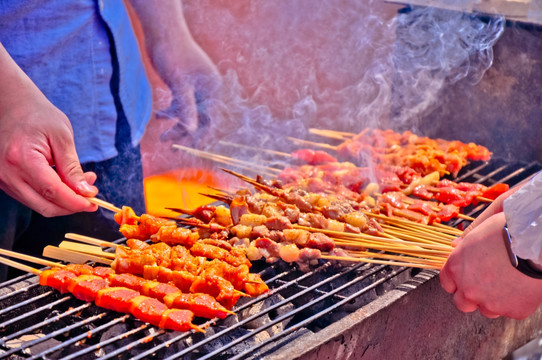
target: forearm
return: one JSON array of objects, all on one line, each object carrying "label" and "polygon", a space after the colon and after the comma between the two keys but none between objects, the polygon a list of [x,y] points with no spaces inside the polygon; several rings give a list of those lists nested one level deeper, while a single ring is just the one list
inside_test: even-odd
[{"label": "forearm", "polygon": [[34,84],[31,80],[15,62],[0,42],[0,77],[2,80],[0,87],[0,114],[4,114],[18,104],[23,102],[26,97],[31,95],[39,97],[41,101],[44,100],[44,96]]},{"label": "forearm", "polygon": [[184,64],[178,64],[179,59],[183,59],[183,53],[186,53],[188,48],[196,46],[193,38],[189,30],[183,14],[182,1],[164,1],[159,4],[145,0],[129,0],[140,22],[144,34],[146,50],[154,66],[158,72],[166,81],[176,74],[168,74]]}]

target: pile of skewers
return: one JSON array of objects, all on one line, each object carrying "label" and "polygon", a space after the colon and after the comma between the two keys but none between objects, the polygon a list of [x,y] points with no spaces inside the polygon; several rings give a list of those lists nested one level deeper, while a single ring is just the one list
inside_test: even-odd
[{"label": "pile of skewers", "polygon": [[[40,283],[111,310],[129,313],[141,320],[165,329],[205,331],[192,323],[194,317],[224,319],[242,296],[259,297],[270,290],[259,275],[250,272],[251,262],[263,259],[268,263],[279,261],[295,264],[304,272],[323,259],[345,264],[360,262],[440,270],[453,248],[452,241],[463,232],[442,223],[454,218],[473,219],[461,213],[462,208],[478,202],[489,202],[508,189],[507,184],[496,184],[490,187],[441,179],[444,174],[456,174],[468,160],[487,160],[491,154],[486,148],[476,145],[417,137],[409,132],[401,134],[372,130],[353,136],[337,132],[326,132],[326,136],[344,140],[343,144],[325,149],[337,151],[339,157],[360,160],[370,152],[376,162],[370,166],[339,161],[327,152],[305,149],[287,155],[301,165],[280,170],[246,163],[224,156],[176,146],[195,155],[222,163],[259,170],[270,177],[250,178],[229,170],[224,170],[252,186],[234,191],[216,189],[218,193],[206,195],[227,205],[207,205],[194,209],[171,208],[176,212],[190,216],[171,219],[158,218],[148,214],[137,215],[127,206],[120,208],[97,199],[91,201],[115,212],[119,230],[127,239],[126,246],[68,233],[67,238],[89,244],[62,242],[59,247],[45,247],[44,256],[75,263],[68,265],[24,258],[53,268],[42,272],[25,266],[20,268],[40,275]],[[106,267],[79,265],[88,261],[110,265]],[[116,249],[114,253],[103,251],[104,246]],[[20,254],[2,253],[19,258]],[[20,266],[12,262],[2,261],[12,266]]]}]

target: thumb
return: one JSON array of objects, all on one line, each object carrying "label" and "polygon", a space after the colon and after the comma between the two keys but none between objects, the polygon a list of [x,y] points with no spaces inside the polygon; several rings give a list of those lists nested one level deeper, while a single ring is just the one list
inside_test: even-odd
[{"label": "thumb", "polygon": [[53,158],[56,169],[59,176],[73,191],[85,197],[94,197],[98,192],[97,188],[91,185],[87,180],[92,180],[92,177],[85,176],[80,164],[75,148],[75,145],[72,138],[51,144]]}]

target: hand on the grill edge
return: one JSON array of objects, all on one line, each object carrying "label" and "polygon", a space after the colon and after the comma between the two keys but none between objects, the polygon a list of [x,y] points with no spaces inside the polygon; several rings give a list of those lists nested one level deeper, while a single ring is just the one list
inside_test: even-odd
[{"label": "hand on the grill edge", "polygon": [[16,200],[47,217],[66,215],[83,211],[95,211],[97,207],[84,198],[96,196],[98,190],[92,185],[97,176],[91,172],[83,173],[75,149],[72,127],[67,117],[49,101],[16,64],[0,43],[0,74],[2,81],[0,88],[0,188]]},{"label": "hand on the grill edge", "polygon": [[540,280],[529,277],[516,270],[511,264],[504,243],[502,230],[506,220],[503,211],[491,215],[475,227],[459,242],[440,273],[440,279],[442,287],[451,294],[458,309],[464,312],[472,312],[478,309],[482,315],[491,318],[502,316],[517,319],[524,319],[537,310],[542,301],[542,285]]}]

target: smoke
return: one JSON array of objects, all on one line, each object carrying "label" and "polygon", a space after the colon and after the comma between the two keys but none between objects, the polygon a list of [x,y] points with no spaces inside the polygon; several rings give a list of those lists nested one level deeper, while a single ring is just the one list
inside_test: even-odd
[{"label": "smoke", "polygon": [[503,31],[505,20],[501,17],[481,17],[458,12],[427,8],[412,8],[402,12],[398,6],[378,1],[344,0],[340,1],[301,0],[294,1],[269,1],[184,0],[185,14],[193,35],[217,65],[223,77],[220,96],[205,101],[210,122],[204,135],[191,145],[255,164],[283,164],[289,160],[282,157],[271,157],[260,151],[226,145],[222,141],[288,152],[298,147],[286,137],[307,138],[310,127],[357,132],[366,127],[392,128],[396,130],[415,129],[417,118],[439,105],[439,93],[448,85],[466,78],[473,85],[480,80],[493,62],[493,47]]},{"label": "smoke", "polygon": [[415,8],[397,16],[397,38],[394,55],[393,99],[394,121],[412,121],[439,105],[439,94],[444,87],[464,79],[474,85],[480,81],[493,62],[493,47],[504,30],[505,21],[503,17],[481,17],[460,12],[431,8]]}]

